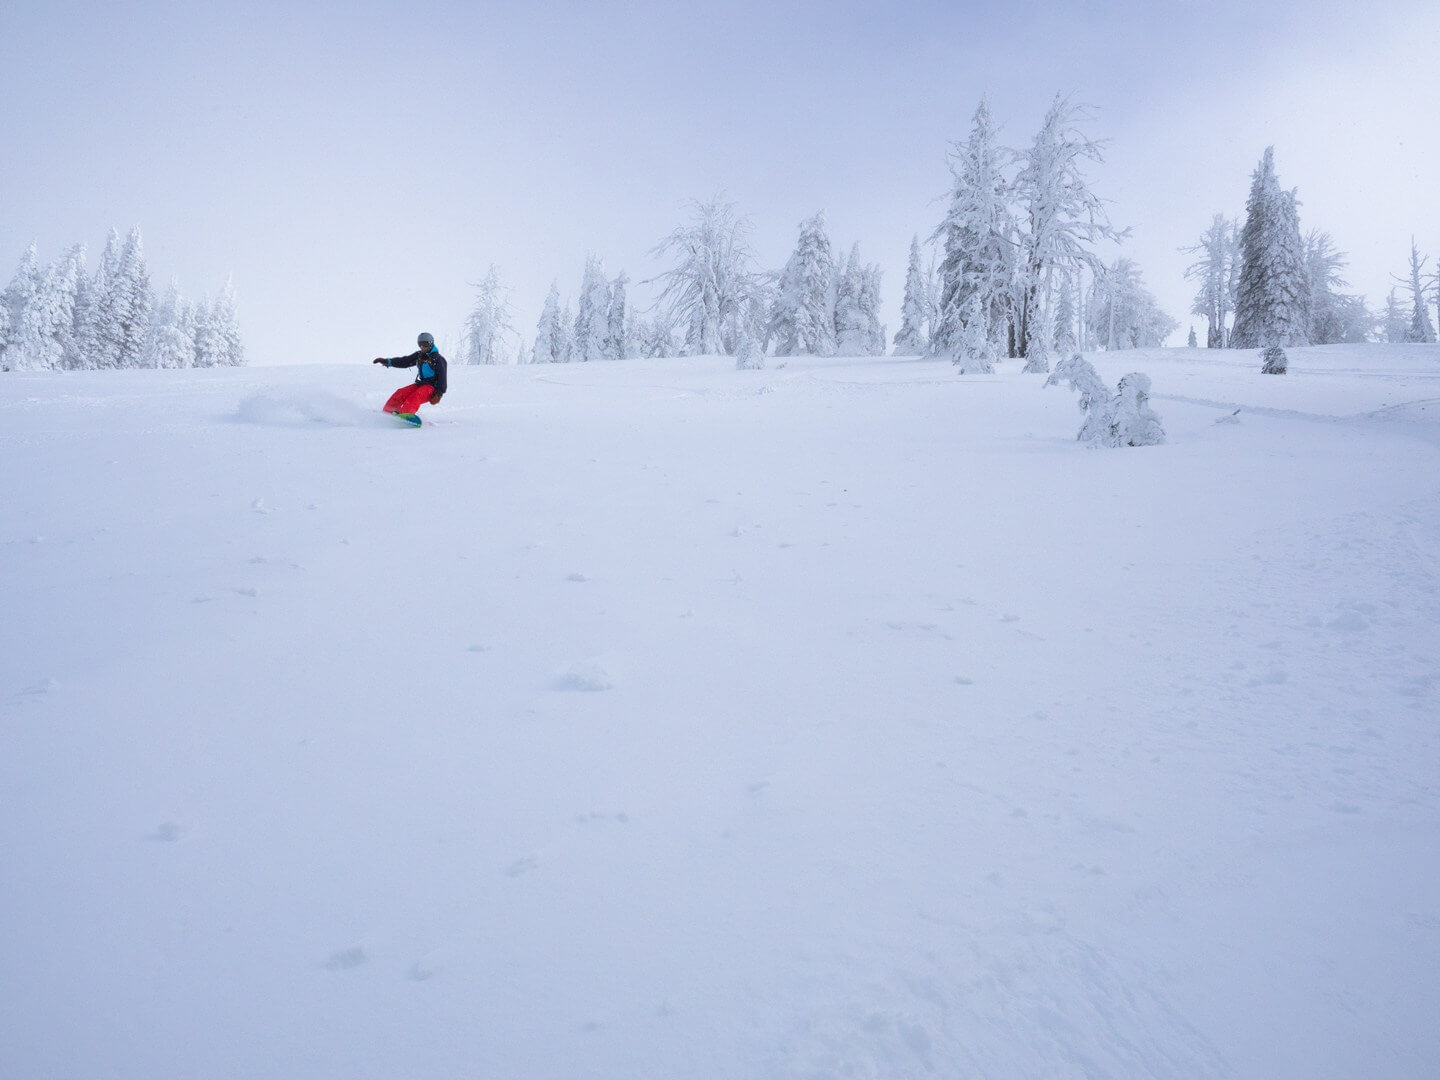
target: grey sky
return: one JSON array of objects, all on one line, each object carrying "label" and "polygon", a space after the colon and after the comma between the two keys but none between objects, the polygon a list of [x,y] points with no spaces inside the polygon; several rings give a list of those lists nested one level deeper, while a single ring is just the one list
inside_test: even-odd
[{"label": "grey sky", "polygon": [[777,269],[789,254],[799,220],[824,208],[837,249],[859,240],[864,256],[884,266],[886,315],[895,329],[910,235],[930,233],[945,208],[948,144],[965,136],[978,96],[987,92],[1008,144],[1027,144],[1057,90],[1097,107],[1089,130],[1111,144],[1093,184],[1134,237],[1124,246],[1184,333],[1191,294],[1182,253],[1216,212],[1241,213],[1254,164],[1273,142],[1282,185],[1300,188],[1302,228],[1326,228],[1351,256],[1351,285],[1379,304],[1415,233],[1422,249],[1440,256],[1440,141],[1432,115],[1440,94],[1440,4],[1311,2],[1105,3],[568,3],[537,6],[414,1],[320,4],[80,3],[11,1],[0,7],[0,93],[10,165],[0,172],[0,281],[33,238],[47,260],[78,239],[97,255],[107,228],[141,224],[156,284],[176,274],[187,294],[216,290],[232,272],[251,362],[358,361],[407,349],[420,328],[453,339],[474,282],[494,262],[513,292],[517,327],[528,339],[552,278],[573,298],[588,251],[638,281],[659,270],[646,252],[683,217],[687,201],[723,191],[753,220],[761,264]]}]

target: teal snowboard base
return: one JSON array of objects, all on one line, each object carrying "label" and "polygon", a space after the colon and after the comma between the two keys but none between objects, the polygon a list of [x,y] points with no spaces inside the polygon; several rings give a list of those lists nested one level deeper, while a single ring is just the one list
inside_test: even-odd
[{"label": "teal snowboard base", "polygon": [[422,422],[419,416],[414,413],[391,413],[392,416],[408,425],[416,427],[422,426]]}]

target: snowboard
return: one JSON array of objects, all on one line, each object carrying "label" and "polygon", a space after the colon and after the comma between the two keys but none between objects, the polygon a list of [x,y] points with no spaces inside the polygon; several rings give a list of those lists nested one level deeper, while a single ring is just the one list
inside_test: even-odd
[{"label": "snowboard", "polygon": [[410,426],[417,427],[422,426],[422,422],[419,416],[413,413],[391,413],[392,416]]}]

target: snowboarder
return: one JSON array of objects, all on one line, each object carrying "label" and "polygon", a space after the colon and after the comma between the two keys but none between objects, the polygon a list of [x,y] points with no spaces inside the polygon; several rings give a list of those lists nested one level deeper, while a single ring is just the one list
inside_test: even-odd
[{"label": "snowboarder", "polygon": [[407,356],[395,358],[375,358],[372,363],[389,367],[418,368],[415,382],[399,389],[388,399],[383,408],[385,412],[395,414],[398,418],[419,426],[418,408],[425,403],[438,404],[447,390],[447,360],[435,349],[434,336],[428,332],[421,332],[417,339],[418,350]]}]

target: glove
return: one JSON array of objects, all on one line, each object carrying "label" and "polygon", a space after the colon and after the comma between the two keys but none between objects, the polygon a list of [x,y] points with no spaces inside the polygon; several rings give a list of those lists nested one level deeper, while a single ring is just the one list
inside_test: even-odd
[{"label": "glove", "polygon": [[372,361],[373,364],[385,364],[386,362],[385,358],[377,358]]},{"label": "glove", "polygon": [[431,404],[439,404],[444,395],[440,392],[434,392],[430,401]]}]

